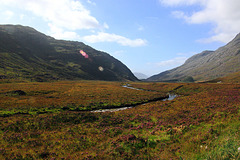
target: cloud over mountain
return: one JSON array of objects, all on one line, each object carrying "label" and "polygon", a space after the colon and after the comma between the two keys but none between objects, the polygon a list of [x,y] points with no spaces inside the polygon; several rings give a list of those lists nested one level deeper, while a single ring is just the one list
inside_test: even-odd
[{"label": "cloud over mountain", "polygon": [[[176,18],[180,18],[185,20],[187,23],[192,24],[200,24],[209,23],[213,25],[212,34],[212,36],[199,40],[202,42],[209,42],[218,41],[226,43],[230,41],[238,32],[239,34],[240,22],[240,1],[238,0],[184,0],[158,0],[164,5],[174,7],[175,11],[171,12]],[[183,6],[188,6],[191,5],[197,5],[201,7],[202,8],[191,13],[190,14],[178,9],[178,7]]]},{"label": "cloud over mountain", "polygon": [[115,42],[123,46],[137,47],[146,45],[147,43],[147,41],[142,39],[136,39],[132,40],[130,39],[119,35],[106,33],[104,32],[99,32],[98,34],[94,35],[85,36],[83,39],[88,42],[90,43],[103,42]]},{"label": "cloud over mountain", "polygon": [[[92,16],[90,11],[85,7],[81,1],[73,0],[50,0],[52,1],[44,0],[33,1],[25,0],[7,0],[9,1],[0,0],[1,6],[10,9],[4,12],[5,16],[10,18],[14,14],[14,10],[19,10],[30,13],[32,18],[39,17],[44,20],[47,25],[49,29],[48,33],[55,38],[59,39],[78,40],[84,40],[91,43],[104,42],[115,42],[123,46],[137,47],[141,46],[146,45],[146,40],[140,39],[132,39],[116,34],[111,34],[102,30],[109,29],[109,25],[105,22],[101,23],[93,16]],[[96,35],[86,35],[82,37],[76,32],[79,30],[86,30],[91,31],[93,30],[99,33]],[[86,2],[92,5],[96,5],[97,4],[89,0]]]},{"label": "cloud over mountain", "polygon": [[69,0],[50,0],[52,1],[44,0],[35,1],[23,0],[10,0],[6,1],[0,0],[1,4],[7,6],[16,7],[20,9],[25,10],[32,12],[35,16],[37,16],[41,17],[50,24],[53,25],[53,24],[57,26],[58,27],[70,29],[74,30],[79,29],[89,29],[101,27],[97,19],[91,15],[90,11],[85,8],[79,1]]}]

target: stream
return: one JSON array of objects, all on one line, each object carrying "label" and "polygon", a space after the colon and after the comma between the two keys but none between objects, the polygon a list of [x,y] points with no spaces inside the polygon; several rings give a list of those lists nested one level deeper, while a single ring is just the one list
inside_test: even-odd
[{"label": "stream", "polygon": [[[125,107],[115,108],[106,109],[102,109],[91,111],[92,112],[96,112],[94,113],[99,112],[113,112],[120,111],[132,108],[138,106],[138,105],[134,105],[136,106]],[[176,98],[177,96],[178,98],[178,95],[170,93],[168,93],[168,96],[170,97],[166,98],[160,100],[163,101],[170,101]],[[122,87],[130,89],[140,90],[144,90],[145,89],[140,89],[132,87],[129,86],[131,85],[126,84],[128,85],[123,85]],[[145,105],[151,102],[150,100],[149,102],[141,104],[138,104],[141,105]],[[159,101],[157,100],[152,100],[155,101]]]}]

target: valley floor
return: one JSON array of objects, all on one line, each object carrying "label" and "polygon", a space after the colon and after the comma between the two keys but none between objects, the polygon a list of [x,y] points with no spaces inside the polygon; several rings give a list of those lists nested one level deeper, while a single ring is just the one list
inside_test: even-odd
[{"label": "valley floor", "polygon": [[[121,82],[83,81],[64,81],[60,82],[48,82],[40,83],[34,82],[0,83],[0,159],[240,159],[240,84],[211,84],[181,83],[156,83],[130,82],[131,87],[138,88],[139,90],[121,87],[127,83]],[[135,106],[135,107],[114,112],[91,112],[89,111],[105,108],[116,108],[125,106]],[[160,99],[166,98],[169,93],[180,95],[171,101],[160,101]],[[147,104],[139,105],[143,103]]]}]

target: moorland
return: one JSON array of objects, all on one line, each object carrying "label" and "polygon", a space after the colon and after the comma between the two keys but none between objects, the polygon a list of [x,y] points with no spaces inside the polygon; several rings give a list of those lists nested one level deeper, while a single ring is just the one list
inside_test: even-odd
[{"label": "moorland", "polygon": [[107,53],[95,49],[80,42],[58,40],[37,31],[30,27],[15,25],[0,25],[0,159],[12,160],[25,159],[121,159],[204,159],[240,159],[240,63],[239,59],[240,33],[231,42],[215,51],[205,51],[190,57],[182,66],[160,73],[145,80],[149,82],[139,82],[127,66]]},{"label": "moorland", "polygon": [[[121,159],[240,159],[240,83],[171,83],[149,82],[118,82],[92,81],[67,81],[45,82],[1,81],[0,86],[0,159]],[[113,112],[91,112],[96,110],[110,108],[126,107],[127,106],[134,106],[125,110]],[[167,97],[170,92],[179,96],[172,100],[161,101]],[[140,90],[123,87],[123,85],[129,85]]]}]

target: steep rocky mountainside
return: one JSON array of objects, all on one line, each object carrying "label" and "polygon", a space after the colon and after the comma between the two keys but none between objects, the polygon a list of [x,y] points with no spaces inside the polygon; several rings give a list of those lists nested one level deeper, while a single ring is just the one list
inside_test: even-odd
[{"label": "steep rocky mountainside", "polygon": [[[122,63],[105,52],[98,51],[91,47],[81,42],[57,40],[41,33],[32,28],[18,25],[0,25],[0,78],[19,78],[30,79],[36,81],[63,80],[76,80],[80,79],[93,80],[99,80],[122,81],[128,80],[135,81],[137,79],[129,69]],[[84,56],[80,52],[80,50],[84,51],[88,55]]]},{"label": "steep rocky mountainside", "polygon": [[240,34],[238,34],[233,40],[226,45],[220,48],[215,51],[205,51],[201,53],[195,55],[190,58],[181,66],[161,73],[148,78],[148,81],[182,81],[188,77],[192,77],[195,81],[203,81],[210,80],[225,76],[231,73],[238,72],[240,71]]}]

